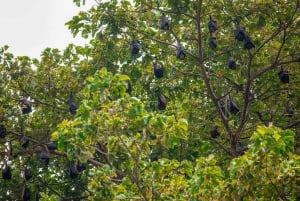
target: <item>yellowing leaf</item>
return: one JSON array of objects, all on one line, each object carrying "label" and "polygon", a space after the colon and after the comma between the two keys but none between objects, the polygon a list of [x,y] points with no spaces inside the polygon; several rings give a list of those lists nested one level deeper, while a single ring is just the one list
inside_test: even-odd
[{"label": "yellowing leaf", "polygon": [[105,68],[101,68],[100,73],[101,76],[106,76],[107,74],[107,69]]},{"label": "yellowing leaf", "polygon": [[119,75],[119,79],[122,81],[125,81],[130,80],[129,76],[122,74],[123,75]]},{"label": "yellowing leaf", "polygon": [[93,82],[94,78],[91,76],[90,76],[85,79],[89,82]]},{"label": "yellowing leaf", "polygon": [[65,119],[60,123],[60,127],[64,127],[69,125],[69,121]]},{"label": "yellowing leaf", "polygon": [[51,140],[54,141],[58,140],[58,132],[56,131],[52,133],[51,136]]},{"label": "yellowing leaf", "polygon": [[257,132],[261,134],[265,134],[266,132],[266,128],[262,126],[258,126],[257,131]]},{"label": "yellowing leaf", "polygon": [[188,123],[186,119],[179,119],[178,126],[180,128],[184,130],[185,131],[189,130],[188,129]]},{"label": "yellowing leaf", "polygon": [[77,127],[75,126],[81,125],[82,122],[78,120],[74,120],[71,124],[72,127]]},{"label": "yellowing leaf", "polygon": [[277,133],[276,133],[272,136],[274,137],[277,142],[281,137],[278,133]]}]

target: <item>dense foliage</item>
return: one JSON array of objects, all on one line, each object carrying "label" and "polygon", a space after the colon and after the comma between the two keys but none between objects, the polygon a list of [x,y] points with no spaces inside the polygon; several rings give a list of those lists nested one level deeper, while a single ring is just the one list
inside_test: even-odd
[{"label": "dense foliage", "polygon": [[[39,59],[12,55],[6,45],[0,49],[0,165],[2,169],[0,200],[192,200],[300,200],[300,158],[299,154],[300,122],[300,3],[296,0],[259,1],[157,0],[112,0],[98,2],[88,11],[80,13],[65,24],[72,33],[90,39],[89,45],[83,47],[71,44],[63,50],[46,48]],[[73,0],[79,7],[85,1]]]}]

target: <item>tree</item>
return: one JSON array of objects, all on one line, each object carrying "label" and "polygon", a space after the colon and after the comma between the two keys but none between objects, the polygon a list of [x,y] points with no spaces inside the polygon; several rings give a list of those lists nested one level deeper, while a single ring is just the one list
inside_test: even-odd
[{"label": "tree", "polygon": [[[27,187],[33,197],[36,192],[44,200],[262,200],[299,200],[299,141],[299,76],[300,48],[299,44],[300,20],[299,16],[300,6],[299,1],[200,1],[172,1],[114,0],[105,2],[100,1],[87,12],[81,12],[66,24],[73,34],[92,39],[89,45],[83,47],[70,44],[64,51],[48,48],[43,51],[40,60],[27,57],[16,57],[8,52],[8,46],[1,47],[1,86],[1,124],[0,131],[2,168],[11,167],[12,178],[0,180],[2,191],[0,198],[4,200],[19,200]],[[21,177],[23,169],[29,169],[34,176],[27,180]],[[73,0],[79,6],[85,1]]]}]

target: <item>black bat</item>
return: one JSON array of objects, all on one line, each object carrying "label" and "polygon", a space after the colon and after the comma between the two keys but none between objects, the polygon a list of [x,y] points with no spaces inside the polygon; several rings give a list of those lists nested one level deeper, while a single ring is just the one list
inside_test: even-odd
[{"label": "black bat", "polygon": [[170,24],[168,19],[163,13],[160,20],[160,28],[163,30],[169,30],[170,28]]}]

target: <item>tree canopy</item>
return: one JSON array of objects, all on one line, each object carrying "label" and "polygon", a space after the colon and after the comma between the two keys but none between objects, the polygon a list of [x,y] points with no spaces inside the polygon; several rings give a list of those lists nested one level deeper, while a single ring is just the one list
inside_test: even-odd
[{"label": "tree canopy", "polygon": [[[296,200],[300,200],[300,158],[299,154],[300,122],[300,2],[296,0],[257,1],[209,0],[113,0],[99,1],[87,11],[79,13],[65,24],[74,36],[80,35],[91,40],[87,46],[69,45],[63,50],[48,47],[42,51],[40,59],[13,55],[7,45],[0,48],[0,166],[2,170],[0,200],[142,200],[146,201],[157,200]],[[85,0],[73,0],[78,7],[84,4]]]}]

